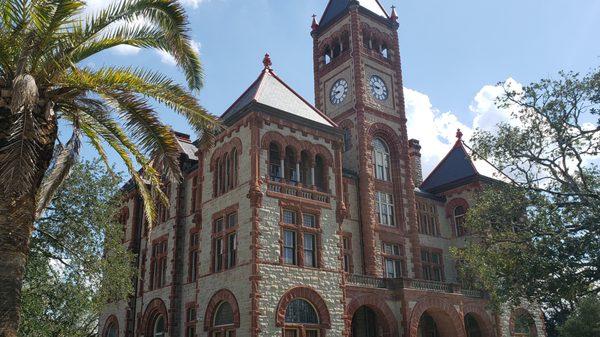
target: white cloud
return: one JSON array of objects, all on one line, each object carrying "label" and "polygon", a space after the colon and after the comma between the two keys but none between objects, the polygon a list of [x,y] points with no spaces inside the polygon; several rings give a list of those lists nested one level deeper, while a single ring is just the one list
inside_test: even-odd
[{"label": "white cloud", "polygon": [[[503,86],[509,85],[515,89],[523,88],[515,79],[509,78],[501,85],[486,85],[475,95],[469,107],[470,114],[467,115],[467,120],[461,121],[453,111],[442,111],[431,103],[430,99],[426,94],[404,87],[409,138],[414,138],[419,140],[422,147],[421,154],[424,175],[427,176],[431,171],[443,158],[449,152],[456,140],[456,131],[460,128],[463,134],[463,139],[468,143],[475,129],[492,130],[498,122],[506,122],[515,123],[510,119],[511,109],[501,109],[496,106],[496,100],[504,91]],[[489,176],[495,176],[496,170],[488,164],[480,160],[474,163],[480,173]]]},{"label": "white cloud", "polygon": [[[167,52],[163,50],[156,50],[156,52],[160,58],[162,63],[170,65],[176,65],[176,61],[174,57]],[[200,42],[199,42],[192,40],[191,43],[192,48],[196,53],[200,54],[200,50],[201,46]]]},{"label": "white cloud", "polygon": [[115,54],[122,55],[134,55],[139,53],[140,49],[140,48],[128,45],[121,45],[114,47],[111,49]]}]

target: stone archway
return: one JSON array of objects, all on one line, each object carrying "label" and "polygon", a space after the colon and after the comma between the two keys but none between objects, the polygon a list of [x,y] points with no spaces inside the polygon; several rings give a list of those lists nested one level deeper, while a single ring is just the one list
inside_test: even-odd
[{"label": "stone archway", "polygon": [[371,295],[365,295],[360,297],[353,299],[348,306],[347,311],[348,316],[352,319],[350,327],[351,337],[398,337],[399,333],[397,327],[397,323],[393,313],[384,300]]},{"label": "stone archway", "polygon": [[481,337],[494,337],[494,332],[492,320],[490,316],[482,305],[468,304],[463,307],[465,327],[467,337],[478,337],[476,336],[472,336],[474,333],[469,334],[471,326],[471,330],[475,330],[475,327],[473,326],[474,320],[477,324],[478,329],[479,328]]},{"label": "stone archway", "polygon": [[[413,309],[410,316],[409,333],[409,337],[467,337],[464,328],[463,318],[455,308],[445,300],[437,298],[430,298],[418,302]],[[423,336],[423,333],[431,331],[429,335]]]}]

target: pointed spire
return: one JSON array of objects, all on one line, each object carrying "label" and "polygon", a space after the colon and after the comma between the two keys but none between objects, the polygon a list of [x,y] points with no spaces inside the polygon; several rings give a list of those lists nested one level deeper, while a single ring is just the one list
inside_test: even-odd
[{"label": "pointed spire", "polygon": [[312,16],[312,22],[311,27],[314,32],[317,28],[318,30],[319,25],[316,19],[316,15],[314,13]]},{"label": "pointed spire", "polygon": [[396,8],[393,4],[391,7],[392,9],[390,17],[390,20],[397,22],[398,20],[398,16],[396,10]]},{"label": "pointed spire", "polygon": [[263,60],[264,69],[267,70],[271,70],[272,62],[269,54],[267,52]]},{"label": "pointed spire", "polygon": [[455,143],[454,147],[461,147],[462,145],[462,140],[463,134],[461,130],[460,131],[460,127],[458,130],[457,128],[456,137],[457,139]]}]

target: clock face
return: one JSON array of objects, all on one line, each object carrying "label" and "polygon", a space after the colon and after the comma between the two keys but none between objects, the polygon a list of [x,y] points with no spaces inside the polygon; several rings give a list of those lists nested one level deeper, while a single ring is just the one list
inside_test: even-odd
[{"label": "clock face", "polygon": [[332,104],[337,105],[343,102],[347,96],[348,90],[348,86],[349,88],[347,81],[344,79],[340,79],[334,83],[331,89],[330,94],[330,100]]},{"label": "clock face", "polygon": [[379,100],[384,101],[388,98],[388,89],[383,79],[376,75],[372,75],[369,81],[369,86],[371,93],[373,97]]}]

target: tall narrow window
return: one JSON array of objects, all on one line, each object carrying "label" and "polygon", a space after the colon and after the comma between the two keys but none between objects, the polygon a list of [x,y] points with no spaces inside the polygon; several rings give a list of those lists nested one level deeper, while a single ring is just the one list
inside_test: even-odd
[{"label": "tall narrow window", "polygon": [[326,170],[325,163],[322,157],[323,156],[317,155],[315,158],[315,166],[314,170],[315,174],[314,180],[315,179],[314,185],[320,190],[322,191],[326,191],[327,189],[325,176],[326,178]]},{"label": "tall narrow window", "polygon": [[283,246],[284,250],[283,255],[284,263],[287,264],[295,265],[297,259],[296,236],[296,232],[288,230],[284,230],[284,241]]},{"label": "tall narrow window", "polygon": [[423,274],[423,278],[427,280],[435,281],[440,282],[444,280],[443,271],[443,259],[441,250],[431,249],[421,249],[421,261]]},{"label": "tall narrow window", "polygon": [[269,174],[272,180],[277,180],[282,177],[281,166],[281,153],[280,149],[277,144],[271,143],[269,147]]},{"label": "tall narrow window", "polygon": [[373,151],[372,155],[373,159],[374,171],[376,179],[384,181],[390,181],[390,156],[388,147],[380,138],[375,138],[372,143]]},{"label": "tall narrow window", "polygon": [[344,235],[342,238],[343,248],[343,264],[344,272],[348,273],[352,273],[353,271],[352,254],[352,250],[351,237],[349,236]]},{"label": "tall narrow window", "polygon": [[199,252],[199,232],[191,233],[190,240],[189,266],[188,268],[189,272],[188,277],[188,282],[196,282],[198,274]]},{"label": "tall narrow window", "polygon": [[294,183],[298,182],[298,177],[296,156],[296,152],[292,147],[288,146],[285,152],[285,179],[290,182]]},{"label": "tall narrow window", "polygon": [[344,148],[344,152],[346,152],[350,150],[352,145],[352,141],[351,130],[348,128],[344,128],[343,131]]},{"label": "tall narrow window", "polygon": [[167,260],[167,241],[163,240],[154,244],[152,248],[151,266],[150,275],[150,290],[161,288],[165,285],[166,278]]},{"label": "tall narrow window", "polygon": [[192,179],[191,197],[190,214],[195,213],[196,211],[196,201],[198,189],[198,178],[196,174]]},{"label": "tall narrow window", "polygon": [[237,212],[232,212],[223,217],[216,219],[213,225],[213,257],[214,255],[213,268],[213,272],[219,272],[223,270],[233,268],[237,262],[237,233],[238,219]]},{"label": "tall narrow window", "polygon": [[282,209],[282,215],[280,224],[282,228],[281,262],[285,264],[316,268],[319,266],[320,247],[319,238],[320,233],[318,215],[311,213],[306,213],[298,211],[286,209]]},{"label": "tall narrow window", "polygon": [[375,208],[378,216],[378,220],[381,225],[388,226],[396,226],[395,221],[395,214],[394,209],[393,198],[391,194],[386,193],[377,191],[376,193]]},{"label": "tall narrow window", "polygon": [[384,243],[382,245],[382,252],[384,260],[384,273],[386,278],[398,278],[402,277],[403,271],[402,263],[403,259],[403,253],[400,245],[396,244]]},{"label": "tall narrow window", "polygon": [[231,268],[235,266],[236,262],[237,254],[237,235],[234,231],[234,233],[228,235],[227,248],[228,246],[227,261],[227,268]]},{"label": "tall narrow window", "polygon": [[316,252],[316,235],[304,233],[303,235],[304,239],[304,267],[317,267]]},{"label": "tall narrow window", "polygon": [[440,235],[438,223],[438,218],[435,205],[424,200],[418,200],[416,204],[417,208],[417,218],[419,229],[419,233],[432,236],[438,236]]},{"label": "tall narrow window", "polygon": [[454,219],[456,231],[456,234],[458,237],[463,236],[466,234],[465,227],[464,227],[466,211],[464,207],[463,206],[459,206],[454,209]]},{"label": "tall narrow window", "polygon": [[195,337],[196,333],[196,311],[195,307],[191,307],[186,310],[185,336],[186,337]]},{"label": "tall narrow window", "polygon": [[230,175],[229,184],[229,189],[233,189],[237,185],[238,177],[238,158],[237,149],[234,148],[231,153],[230,157],[231,157],[230,161],[231,161]]}]

